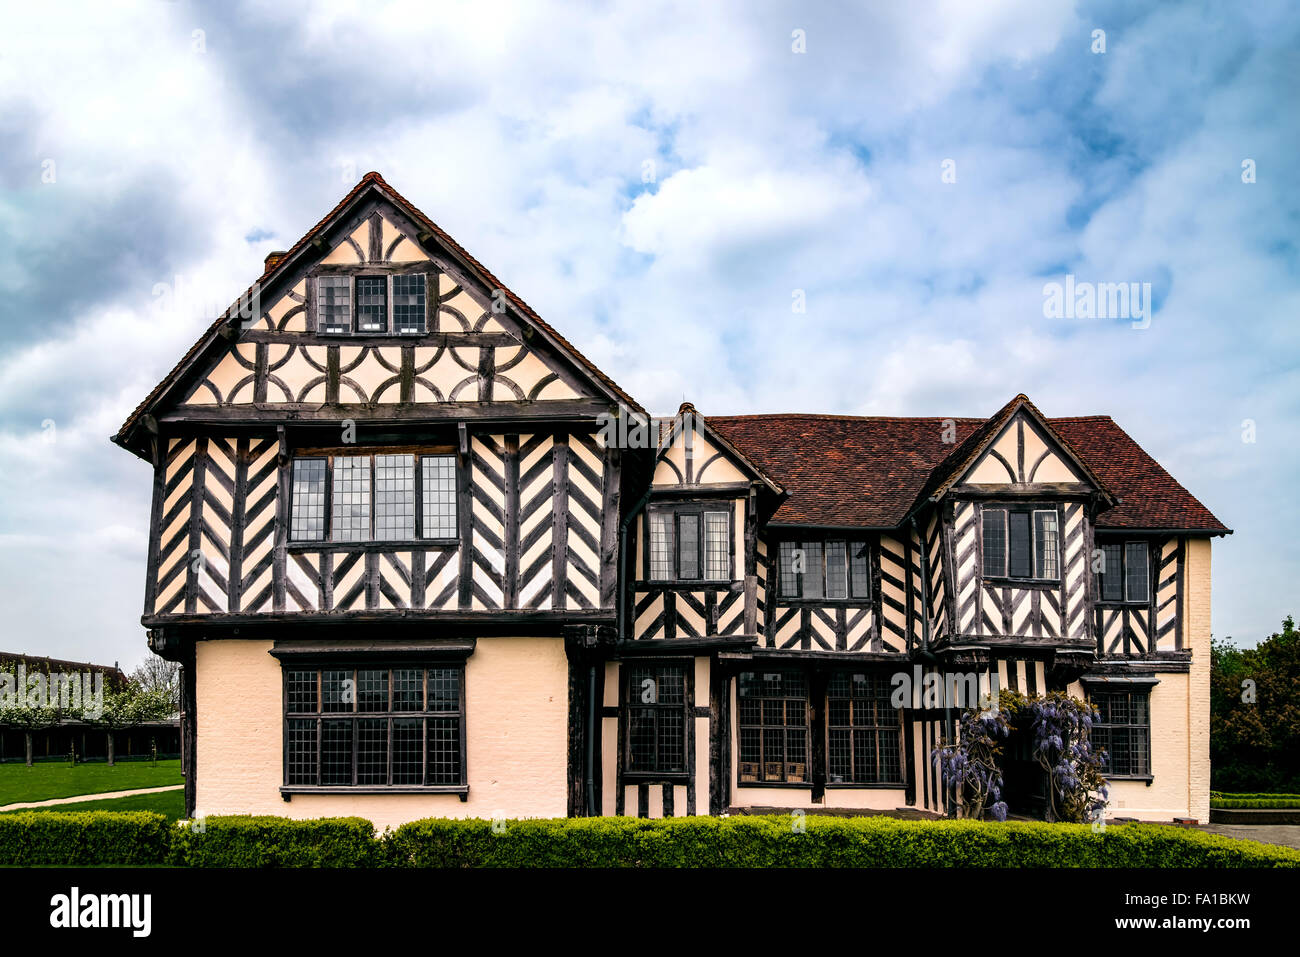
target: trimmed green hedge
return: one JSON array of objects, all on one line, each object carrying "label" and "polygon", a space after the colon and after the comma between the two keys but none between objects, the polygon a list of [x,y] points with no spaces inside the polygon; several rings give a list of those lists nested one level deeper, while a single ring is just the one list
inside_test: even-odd
[{"label": "trimmed green hedge", "polygon": [[905,821],[886,817],[835,818],[810,815],[803,819],[804,833],[797,833],[791,816],[658,819],[611,818],[508,821],[494,829],[490,821],[430,819],[404,824],[385,838],[389,866],[444,867],[922,867],[1300,867],[1300,851],[1233,839],[1170,826],[1143,824],[1113,825],[1097,835],[1086,825],[952,821]]},{"label": "trimmed green hedge", "polygon": [[166,862],[172,837],[172,828],[164,816],[154,812],[117,812],[93,811],[62,813],[28,811],[0,815],[0,866],[30,866],[53,865],[78,866],[107,865],[138,866],[158,865]]},{"label": "trimmed green hedge", "polygon": [[1216,809],[1300,809],[1300,794],[1274,793],[1239,793],[1211,791],[1211,808]]},{"label": "trimmed green hedge", "polygon": [[381,847],[370,821],[355,817],[297,820],[271,816],[225,816],[203,818],[201,832],[193,825],[177,825],[173,834],[170,862],[178,866],[275,868],[284,867],[370,867],[380,863]]},{"label": "trimmed green hedge", "polygon": [[33,813],[0,816],[0,865],[174,865],[196,867],[837,867],[1300,867],[1300,851],[1165,825],[1135,823],[1109,826],[1100,834],[1085,825],[959,821],[908,821],[885,817],[854,818],[769,816],[701,817],[667,819],[603,818],[504,821],[429,819],[411,822],[376,838],[372,823],[357,817],[308,820],[242,816],[205,818],[202,831],[168,824],[162,815],[149,812]]}]

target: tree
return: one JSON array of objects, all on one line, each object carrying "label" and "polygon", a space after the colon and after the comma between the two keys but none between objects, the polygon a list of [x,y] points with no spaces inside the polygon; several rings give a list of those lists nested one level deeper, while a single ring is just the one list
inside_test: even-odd
[{"label": "tree", "polygon": [[1211,684],[1210,693],[1212,786],[1219,790],[1300,792],[1300,634],[1291,615],[1282,622],[1282,629],[1260,642],[1256,648],[1237,649],[1229,640],[1211,642]]},{"label": "tree", "polygon": [[[69,715],[56,706],[50,707],[48,690],[49,674],[41,675],[46,684],[47,692],[43,694],[29,693],[28,687],[16,687],[17,664],[11,661],[0,662],[0,672],[7,676],[11,682],[16,682],[10,693],[0,697],[0,726],[21,728],[24,732],[26,765],[30,767],[33,763],[33,732],[53,727]],[[29,674],[25,672],[24,686],[40,672],[34,672]]]},{"label": "tree", "polygon": [[119,688],[105,689],[102,713],[93,718],[87,717],[87,722],[103,727],[107,734],[107,762],[110,766],[115,764],[115,750],[114,735],[116,731],[169,717],[175,710],[167,688],[145,688],[131,681]]},{"label": "tree", "polygon": [[1009,735],[1010,727],[1005,709],[969,709],[960,715],[957,741],[943,743],[932,751],[931,758],[942,774],[942,779],[953,788],[953,793],[965,817],[981,820],[986,811],[999,821],[1005,821],[1008,809],[1002,798],[1003,777],[999,763],[1002,753],[1001,741]]},{"label": "tree", "polygon": [[171,702],[171,712],[179,712],[180,702],[180,666],[178,662],[166,660],[151,652],[141,665],[137,667],[130,677],[133,684],[146,691],[163,693]]}]

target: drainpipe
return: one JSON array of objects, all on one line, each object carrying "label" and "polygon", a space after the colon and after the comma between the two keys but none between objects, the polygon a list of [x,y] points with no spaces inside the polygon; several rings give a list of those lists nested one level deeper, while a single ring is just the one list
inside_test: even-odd
[{"label": "drainpipe", "polygon": [[[620,523],[618,541],[619,550],[616,573],[616,605],[617,615],[616,632],[618,642],[625,639],[625,572],[627,557],[627,536],[631,523],[644,508],[652,494],[647,490]],[[585,784],[587,815],[595,816],[595,781],[594,777],[595,739],[598,706],[596,701],[597,673],[598,662],[594,662],[589,666],[588,697],[588,725],[586,737]]]}]

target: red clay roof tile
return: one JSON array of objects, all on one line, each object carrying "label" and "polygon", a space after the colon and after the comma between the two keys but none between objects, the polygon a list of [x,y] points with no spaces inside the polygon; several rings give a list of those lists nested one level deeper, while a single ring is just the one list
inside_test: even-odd
[{"label": "red clay roof tile", "polygon": [[[777,524],[893,529],[901,523],[934,479],[963,462],[994,419],[922,417],[912,418],[790,414],[706,417],[707,424],[735,445],[790,493],[771,520]],[[1121,502],[1098,515],[1098,528],[1182,529],[1212,534],[1230,531],[1106,415],[1045,420]],[[943,442],[943,431],[950,421],[956,428],[956,445]]]}]

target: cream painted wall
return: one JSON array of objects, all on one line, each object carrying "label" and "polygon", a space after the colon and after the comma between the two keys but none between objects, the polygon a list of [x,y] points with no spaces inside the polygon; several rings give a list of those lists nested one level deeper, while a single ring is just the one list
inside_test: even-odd
[{"label": "cream painted wall", "polygon": [[1112,816],[1168,821],[1177,816],[1188,816],[1190,804],[1190,767],[1187,717],[1189,706],[1189,675],[1162,673],[1150,696],[1151,740],[1151,768],[1153,779],[1150,785],[1140,781],[1111,781],[1108,813]]},{"label": "cream painted wall", "polygon": [[1204,823],[1209,820],[1210,762],[1210,649],[1211,627],[1211,539],[1187,539],[1187,557],[1185,563],[1186,582],[1184,588],[1184,643],[1193,652],[1189,679],[1188,744],[1190,787],[1189,815]]},{"label": "cream painted wall", "polygon": [[[1211,540],[1188,538],[1183,607],[1184,647],[1193,652],[1189,674],[1158,673],[1159,683],[1151,691],[1151,746],[1152,782],[1114,781],[1111,786],[1109,815],[1167,822],[1174,817],[1191,817],[1204,824],[1209,821],[1210,764],[1209,753],[1209,699],[1211,571]],[[1070,693],[1082,697],[1082,687],[1077,682],[1070,687]]]},{"label": "cream painted wall", "polygon": [[567,810],[567,667],[561,638],[484,638],[466,664],[466,716],[469,799],[463,804],[457,795],[294,795],[290,802],[283,801],[278,790],[282,782],[282,691],[280,663],[269,654],[272,642],[225,639],[198,643],[196,656],[198,718],[197,739],[197,813],[209,814],[271,814],[296,818],[359,815],[381,828],[424,817],[564,817]]}]

